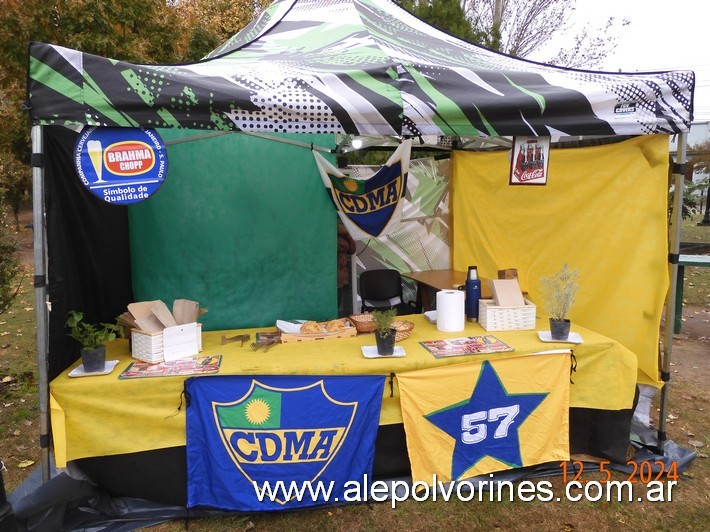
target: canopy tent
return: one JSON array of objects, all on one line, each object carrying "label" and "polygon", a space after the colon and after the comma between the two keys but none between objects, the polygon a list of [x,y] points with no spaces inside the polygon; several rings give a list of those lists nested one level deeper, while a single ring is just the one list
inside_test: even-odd
[{"label": "canopy tent", "polygon": [[200,62],[176,66],[131,64],[46,44],[33,43],[30,47],[29,102],[35,124],[76,124],[130,127],[177,127],[197,129],[398,135],[492,136],[507,135],[625,135],[687,132],[692,114],[693,73],[685,70],[643,74],[614,74],[563,69],[506,56],[463,41],[431,27],[388,0],[277,0],[257,19]]},{"label": "canopy tent", "polygon": [[[425,24],[388,0],[278,0],[251,24],[202,61],[184,65],[134,65],[48,44],[33,43],[30,47],[28,95],[35,153],[43,153],[41,126],[103,126],[290,133],[336,133],[405,136],[492,137],[522,135],[562,137],[600,135],[605,136],[685,133],[692,119],[694,74],[688,70],[637,74],[598,73],[558,68],[505,56],[457,39]],[[50,349],[48,335],[43,170],[38,157],[34,175],[36,300],[41,391],[40,410],[46,416],[46,371],[44,358]],[[681,171],[676,168],[677,187],[682,187]],[[47,419],[41,428],[46,443]],[[677,234],[672,249],[677,254]],[[676,289],[671,275],[671,294]],[[679,148],[681,163],[685,153]]]}]

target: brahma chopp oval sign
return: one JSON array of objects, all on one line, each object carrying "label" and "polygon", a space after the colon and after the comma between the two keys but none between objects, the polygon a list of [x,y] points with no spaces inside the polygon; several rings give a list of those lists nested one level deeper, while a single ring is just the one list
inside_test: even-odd
[{"label": "brahma chopp oval sign", "polygon": [[140,202],[155,193],[163,182],[167,173],[168,161],[164,143],[156,131],[149,129],[121,128],[103,128],[94,127],[83,130],[76,142],[74,157],[77,172],[85,187],[102,200],[112,204],[130,204]]},{"label": "brahma chopp oval sign", "polygon": [[110,145],[104,150],[103,157],[103,163],[108,170],[115,175],[120,176],[131,176],[144,174],[150,171],[154,167],[156,159],[155,153],[147,143],[139,141],[122,141]]}]

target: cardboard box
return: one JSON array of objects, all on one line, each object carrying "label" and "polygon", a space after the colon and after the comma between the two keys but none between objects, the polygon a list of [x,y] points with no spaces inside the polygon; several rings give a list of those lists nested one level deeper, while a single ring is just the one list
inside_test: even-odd
[{"label": "cardboard box", "polygon": [[498,279],[516,279],[518,278],[518,274],[517,269],[513,268],[508,268],[510,269],[506,269],[498,270]]}]

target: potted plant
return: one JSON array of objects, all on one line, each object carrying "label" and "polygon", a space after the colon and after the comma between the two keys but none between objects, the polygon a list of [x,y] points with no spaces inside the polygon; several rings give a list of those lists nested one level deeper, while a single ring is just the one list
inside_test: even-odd
[{"label": "potted plant", "polygon": [[551,336],[552,340],[568,340],[570,327],[570,321],[567,316],[575,300],[579,286],[577,282],[579,275],[578,271],[570,268],[567,263],[564,263],[561,270],[549,277],[541,278],[542,288],[543,304],[549,316]]},{"label": "potted plant", "polygon": [[389,356],[393,354],[396,335],[396,330],[392,325],[397,314],[397,310],[393,308],[386,310],[373,310],[372,315],[373,321],[375,325],[375,335],[378,354],[381,356]]},{"label": "potted plant", "polygon": [[116,339],[120,332],[120,328],[115,324],[101,323],[94,325],[83,322],[83,312],[69,311],[67,318],[66,324],[70,329],[70,336],[81,345],[81,354],[84,371],[88,373],[103,371],[105,367],[106,349],[105,344],[110,341]]}]

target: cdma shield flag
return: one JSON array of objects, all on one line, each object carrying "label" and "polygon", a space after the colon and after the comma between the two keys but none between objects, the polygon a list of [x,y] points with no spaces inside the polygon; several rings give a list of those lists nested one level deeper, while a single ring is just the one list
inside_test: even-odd
[{"label": "cdma shield flag", "polygon": [[[188,400],[187,429],[188,507],[205,506],[230,510],[247,511],[281,510],[324,504],[342,496],[347,483],[371,474],[384,382],[383,376],[332,377],[294,376],[220,376],[188,379],[184,387]],[[294,482],[293,488],[302,489],[310,482],[314,491],[319,482],[329,494],[322,490],[313,496],[307,488],[301,497],[295,491],[287,492]],[[263,490],[267,482],[274,491],[275,497],[257,497],[257,489]]]}]

